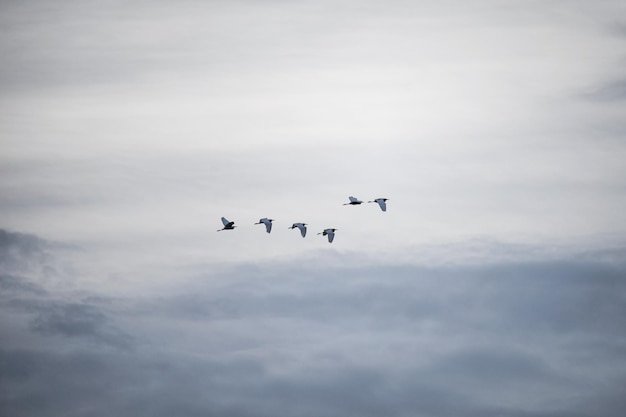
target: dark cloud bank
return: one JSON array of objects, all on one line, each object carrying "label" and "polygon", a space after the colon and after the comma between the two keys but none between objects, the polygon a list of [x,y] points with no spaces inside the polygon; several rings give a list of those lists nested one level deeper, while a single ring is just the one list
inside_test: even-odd
[{"label": "dark cloud bank", "polygon": [[[626,271],[624,262],[593,259],[446,267],[383,265],[366,268],[355,266],[335,267],[257,264],[201,272],[167,295],[145,292],[121,298],[98,294],[57,294],[47,286],[41,268],[34,268],[40,254],[54,255],[47,242],[31,236],[2,232],[0,255],[3,259],[0,292],[0,415],[15,416],[171,416],[571,416],[621,416],[626,406]],[[20,274],[15,265],[31,268],[29,274]],[[5,270],[6,259],[12,260],[10,273]]]}]

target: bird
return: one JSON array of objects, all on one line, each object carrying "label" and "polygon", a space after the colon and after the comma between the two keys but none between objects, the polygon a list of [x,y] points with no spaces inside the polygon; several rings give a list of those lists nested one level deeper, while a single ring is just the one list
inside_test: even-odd
[{"label": "bird", "polygon": [[305,237],[307,230],[306,223],[293,223],[293,224],[289,229],[299,228],[300,230],[300,232],[303,238]]},{"label": "bird", "polygon": [[219,229],[217,230],[218,232],[224,230],[233,230],[236,226],[235,227],[234,222],[228,220],[224,217],[221,218],[221,219],[224,226],[222,229]]},{"label": "bird", "polygon": [[329,243],[332,243],[334,238],[334,232],[338,229],[332,228],[327,228],[329,229],[324,229],[324,231],[317,234],[319,235],[328,236],[328,239]]},{"label": "bird", "polygon": [[350,203],[345,203],[342,205],[359,205],[363,203],[363,201],[359,200],[353,196],[349,196]]},{"label": "bird", "polygon": [[386,212],[386,201],[389,199],[385,198],[376,198],[376,199],[372,201],[368,201],[368,203],[377,203],[380,207],[383,212]]},{"label": "bird", "polygon": [[254,224],[264,224],[266,228],[266,232],[269,233],[271,232],[272,224],[273,219],[263,218],[262,218],[259,220],[260,221]]}]

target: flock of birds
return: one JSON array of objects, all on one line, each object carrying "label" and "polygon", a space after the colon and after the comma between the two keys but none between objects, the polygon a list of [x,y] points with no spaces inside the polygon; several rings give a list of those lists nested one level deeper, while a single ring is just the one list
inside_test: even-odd
[{"label": "flock of birds", "polygon": [[[317,234],[320,235],[327,236],[329,243],[333,243],[336,228],[328,228]],[[293,224],[289,229],[293,229],[298,228],[303,238],[306,236],[307,230],[307,223],[298,222]],[[266,218],[262,218],[255,224],[264,224],[266,228],[266,232],[270,233],[272,229],[272,223],[275,219]],[[232,230],[236,227],[234,222],[222,217],[221,219],[224,226],[222,229],[218,229],[217,231]],[[377,198],[367,203],[377,203],[382,211],[386,213],[386,204],[387,198]],[[352,196],[349,196],[349,202],[342,205],[359,205],[364,202]]]}]

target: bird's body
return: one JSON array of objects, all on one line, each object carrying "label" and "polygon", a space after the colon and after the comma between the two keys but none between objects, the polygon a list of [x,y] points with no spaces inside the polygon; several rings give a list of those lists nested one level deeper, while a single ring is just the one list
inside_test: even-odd
[{"label": "bird's body", "polygon": [[383,212],[386,212],[386,201],[389,199],[385,198],[376,198],[376,199],[372,201],[368,201],[368,203],[377,203],[380,207]]},{"label": "bird's body", "polygon": [[254,224],[264,224],[266,228],[266,232],[269,233],[271,232],[272,227],[272,223],[273,219],[263,218],[262,218],[259,220],[260,221]]},{"label": "bird's body", "polygon": [[330,244],[331,243],[333,242],[335,231],[338,229],[332,228],[324,229],[324,231],[317,234],[319,235],[328,236],[328,240]]},{"label": "bird's body", "polygon": [[290,227],[289,227],[290,229],[299,228],[302,236],[304,238],[306,234],[307,230],[306,223],[292,223],[294,224]]},{"label": "bird's body", "polygon": [[350,203],[345,203],[342,205],[359,205],[363,203],[363,201],[359,200],[353,196],[349,196]]},{"label": "bird's body", "polygon": [[217,230],[218,232],[224,230],[232,230],[236,227],[234,224],[234,222],[228,220],[224,217],[221,218],[221,219],[224,226],[222,229],[219,229]]}]

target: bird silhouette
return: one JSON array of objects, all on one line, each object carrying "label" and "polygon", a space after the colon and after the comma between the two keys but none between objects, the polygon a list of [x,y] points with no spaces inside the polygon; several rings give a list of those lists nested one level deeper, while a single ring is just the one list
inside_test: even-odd
[{"label": "bird silhouette", "polygon": [[217,230],[218,232],[224,230],[232,230],[236,227],[234,224],[234,222],[228,220],[224,217],[221,218],[221,219],[224,226],[222,229],[219,229]]},{"label": "bird silhouette", "polygon": [[363,203],[363,201],[359,200],[353,196],[349,196],[350,203],[345,203],[342,205],[359,205]]},{"label": "bird silhouette", "polygon": [[380,207],[383,212],[386,212],[386,201],[389,199],[385,198],[376,198],[376,199],[372,201],[368,201],[368,203],[377,203]]},{"label": "bird silhouette", "polygon": [[300,232],[303,238],[305,237],[307,230],[306,223],[293,223],[293,224],[289,229],[299,228],[300,230]]},{"label": "bird silhouette", "polygon": [[334,232],[338,229],[332,228],[327,228],[329,229],[324,229],[324,231],[317,234],[319,235],[328,236],[328,239],[329,243],[332,243],[334,238]]},{"label": "bird silhouette", "polygon": [[271,232],[272,224],[273,219],[263,218],[262,218],[259,220],[260,221],[254,224],[264,224],[266,228],[266,232],[269,233]]}]

